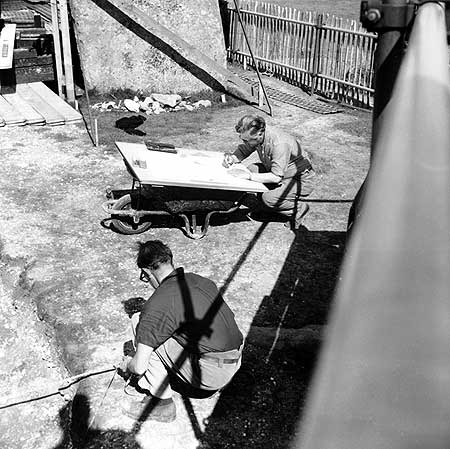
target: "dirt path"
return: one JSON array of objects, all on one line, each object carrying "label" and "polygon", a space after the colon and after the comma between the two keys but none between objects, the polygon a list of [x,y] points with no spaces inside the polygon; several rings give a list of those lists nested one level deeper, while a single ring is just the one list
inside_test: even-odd
[{"label": "dirt path", "polygon": [[[296,235],[277,222],[263,224],[241,219],[219,226],[212,226],[207,237],[197,241],[188,239],[177,228],[155,228],[138,237],[113,233],[103,221],[107,217],[101,208],[106,186],[129,188],[130,180],[118,153],[111,145],[93,148],[83,126],[1,128],[2,160],[0,167],[0,234],[3,293],[1,298],[2,324],[9,323],[2,346],[2,396],[10,396],[68,375],[65,366],[73,374],[115,363],[120,360],[123,342],[127,339],[128,319],[123,303],[131,298],[148,297],[152,291],[139,282],[134,260],[136,241],[158,237],[173,248],[177,265],[211,278],[220,286],[226,285],[226,296],[244,333],[248,334],[252,326],[276,327],[286,310],[283,327],[294,328],[325,323],[343,249],[346,220],[350,203],[328,201],[352,199],[367,169],[370,114],[348,110],[338,114],[324,116],[276,102],[272,123],[301,135],[319,173],[315,199],[305,223],[307,230]],[[80,383],[73,413],[74,430],[83,434],[88,417],[97,414],[87,443],[74,440],[78,447],[132,447],[162,449],[287,447],[301,410],[314,356],[312,352],[275,353],[267,362],[267,348],[247,344],[243,368],[231,386],[220,396],[187,404],[180,397],[176,398],[178,419],[172,424],[146,423],[139,428],[121,415],[119,404],[123,397],[123,381],[116,377],[100,410],[99,406],[111,375],[105,374]],[[70,406],[59,397],[6,409],[1,414],[1,427],[10,429],[0,437],[0,445],[9,448],[44,448],[69,447],[67,428],[63,433],[61,426],[70,413]],[[200,136],[190,137],[190,145],[222,151],[235,143],[234,122],[248,107],[242,106],[215,111]]]}]

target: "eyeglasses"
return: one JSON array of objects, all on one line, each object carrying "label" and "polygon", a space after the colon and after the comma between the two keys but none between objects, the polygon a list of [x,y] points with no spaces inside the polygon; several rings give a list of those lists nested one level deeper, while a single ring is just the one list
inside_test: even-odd
[{"label": "eyeglasses", "polygon": [[149,283],[150,281],[150,277],[148,273],[141,269],[140,278],[139,277],[140,281],[141,281],[145,283]]}]

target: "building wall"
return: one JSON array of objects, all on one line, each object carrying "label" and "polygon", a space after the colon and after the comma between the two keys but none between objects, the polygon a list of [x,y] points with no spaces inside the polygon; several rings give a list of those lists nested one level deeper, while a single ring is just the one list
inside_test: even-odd
[{"label": "building wall", "polygon": [[[102,93],[117,89],[130,89],[134,91],[169,93],[192,93],[207,88],[205,84],[181,67],[170,58],[119,23],[91,0],[70,0],[70,7],[81,65],[88,88]],[[224,66],[226,62],[226,54],[218,0],[126,0],[128,4],[132,4],[195,47],[207,56]]]}]

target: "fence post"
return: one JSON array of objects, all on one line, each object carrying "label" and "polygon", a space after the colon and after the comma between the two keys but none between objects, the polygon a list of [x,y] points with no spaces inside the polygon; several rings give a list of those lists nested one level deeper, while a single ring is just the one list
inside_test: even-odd
[{"label": "fence post", "polygon": [[316,20],[316,24],[315,26],[316,30],[316,34],[314,43],[313,54],[313,65],[311,77],[312,77],[312,82],[310,95],[314,95],[316,89],[317,83],[317,76],[319,72],[320,67],[321,47],[322,47],[321,43],[323,22],[323,14],[318,14]]},{"label": "fence post", "polygon": [[75,105],[75,89],[73,71],[71,46],[70,37],[69,14],[67,0],[58,0],[59,6],[61,25],[64,72],[64,76],[66,91],[65,93],[67,101],[73,106]]},{"label": "fence post", "polygon": [[50,3],[51,7],[52,25],[52,30],[54,50],[56,71],[58,88],[58,94],[61,98],[65,99],[65,95],[63,94],[64,74],[62,62],[62,52],[60,36],[60,32],[57,0],[51,0]]}]

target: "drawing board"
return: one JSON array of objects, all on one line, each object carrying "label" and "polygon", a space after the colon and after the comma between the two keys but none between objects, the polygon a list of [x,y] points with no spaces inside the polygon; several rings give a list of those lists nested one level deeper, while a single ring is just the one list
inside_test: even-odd
[{"label": "drawing board", "polygon": [[169,186],[175,186],[225,190],[242,191],[255,193],[268,191],[267,187],[261,183],[238,178],[228,173],[228,169],[222,166],[223,153],[219,152],[182,148],[176,148],[176,154],[157,151],[147,149],[146,145],[138,143],[116,142],[117,147],[135,176],[143,184]]}]

